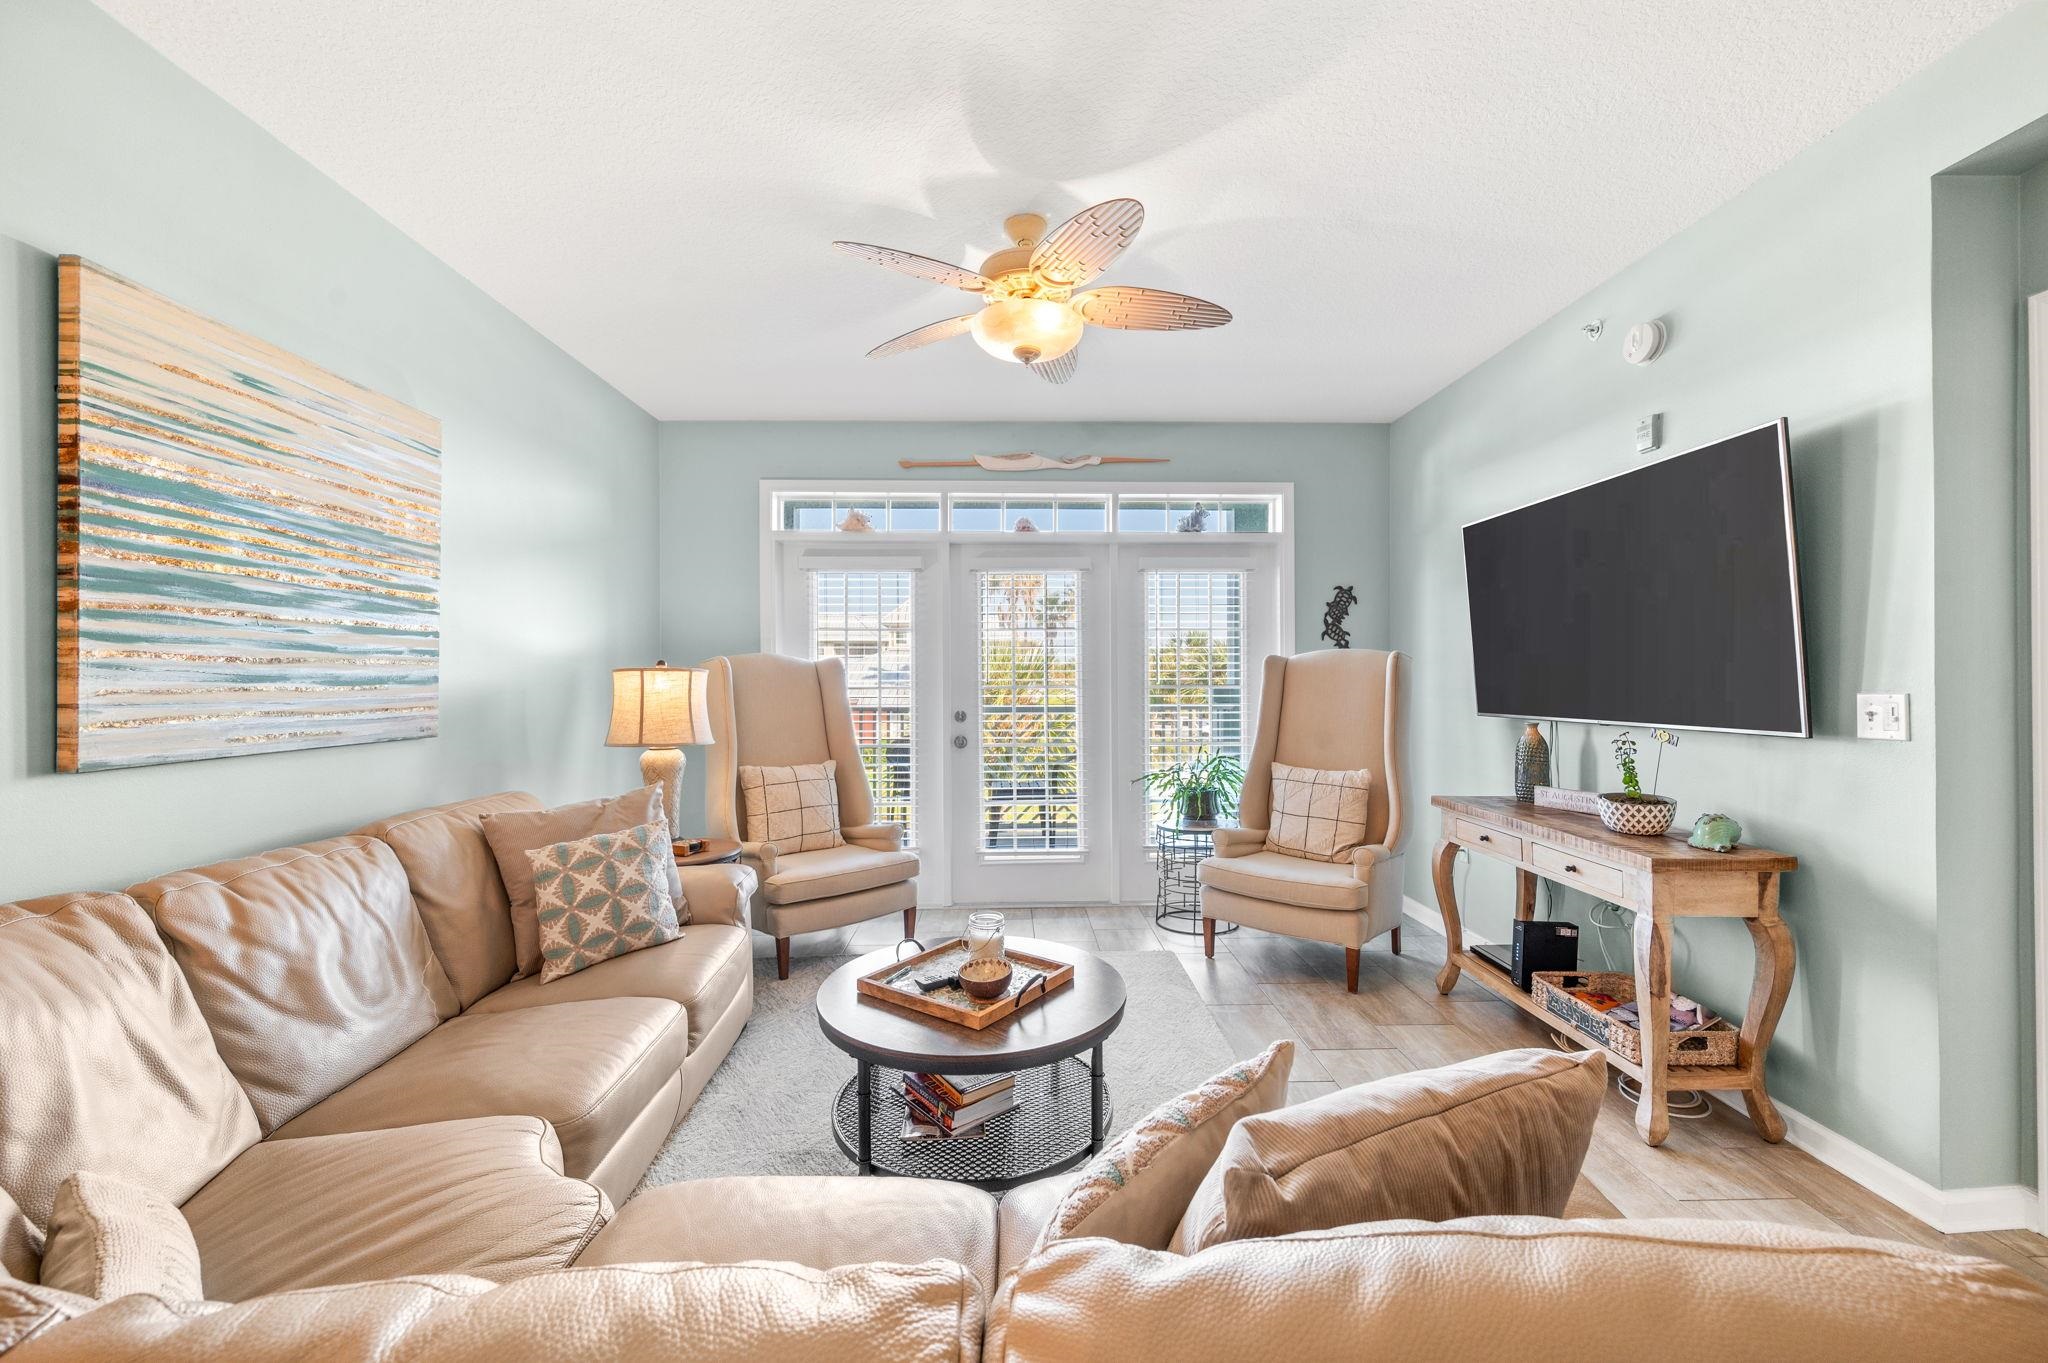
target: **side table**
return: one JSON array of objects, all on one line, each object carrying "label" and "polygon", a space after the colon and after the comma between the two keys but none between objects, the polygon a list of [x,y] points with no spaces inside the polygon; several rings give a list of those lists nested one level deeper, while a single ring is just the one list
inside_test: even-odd
[{"label": "side table", "polygon": [[723,839],[704,839],[701,851],[686,855],[680,850],[683,844],[680,839],[676,845],[675,864],[679,867],[701,866],[737,862],[741,855],[741,845],[738,841]]},{"label": "side table", "polygon": [[[1203,928],[1197,872],[1200,862],[1213,853],[1213,836],[1218,823],[1182,821],[1156,824],[1158,878],[1155,902],[1155,923],[1169,931],[1189,935],[1201,935]],[[1215,929],[1220,934],[1236,931],[1238,924],[1219,921]]]}]

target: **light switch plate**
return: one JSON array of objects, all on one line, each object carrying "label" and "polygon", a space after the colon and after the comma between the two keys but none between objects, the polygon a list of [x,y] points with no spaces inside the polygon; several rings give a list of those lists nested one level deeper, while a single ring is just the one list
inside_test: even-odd
[{"label": "light switch plate", "polygon": [[1651,453],[1661,446],[1661,413],[1654,413],[1642,418],[1636,426],[1636,450],[1639,455]]},{"label": "light switch plate", "polygon": [[1898,741],[1907,741],[1910,736],[1909,697],[1903,693],[1859,693],[1857,697],[1857,737],[1862,738]]}]

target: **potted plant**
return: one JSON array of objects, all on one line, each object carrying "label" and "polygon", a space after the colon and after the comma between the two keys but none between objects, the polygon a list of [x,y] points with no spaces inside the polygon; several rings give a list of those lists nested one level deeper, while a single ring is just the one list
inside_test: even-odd
[{"label": "potted plant", "polygon": [[1676,736],[1662,729],[1655,731],[1654,740],[1659,746],[1659,760],[1651,791],[1646,795],[1641,786],[1636,762],[1637,746],[1628,731],[1623,731],[1612,743],[1622,779],[1623,791],[1599,794],[1598,803],[1601,820],[1607,828],[1617,833],[1645,836],[1659,836],[1667,832],[1676,814],[1676,800],[1654,793],[1660,772],[1662,747],[1676,744]]},{"label": "potted plant", "polygon": [[1235,814],[1237,797],[1245,777],[1241,762],[1231,754],[1202,751],[1161,769],[1148,772],[1136,779],[1147,791],[1168,801],[1183,822],[1194,824],[1215,824],[1221,817]]}]

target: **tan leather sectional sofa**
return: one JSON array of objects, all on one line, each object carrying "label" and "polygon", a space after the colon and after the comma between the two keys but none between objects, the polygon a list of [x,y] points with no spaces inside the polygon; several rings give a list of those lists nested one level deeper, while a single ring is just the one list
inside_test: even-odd
[{"label": "tan leather sectional sofa", "polygon": [[[616,1208],[732,1043],[752,1007],[752,960],[743,918],[753,873],[738,866],[684,871],[692,921],[682,937],[547,985],[514,979],[504,892],[477,821],[487,810],[534,807],[528,796],[503,795],[384,820],[356,834],[159,878],[125,892],[63,895],[0,907],[0,1353],[11,1363],[213,1360],[882,1360],[1443,1359],[1579,1360],[1614,1348],[1803,1362],[2048,1358],[2048,1298],[2007,1267],[1895,1244],[1789,1228],[1710,1222],[1569,1222],[1526,1217],[1382,1223],[1222,1244],[1192,1256],[1096,1238],[1033,1249],[1067,1182],[1049,1179],[997,1199],[955,1184],[856,1178],[719,1178],[655,1188]],[[81,1168],[148,1185],[180,1205],[199,1247],[205,1303],[135,1294],[103,1304],[37,1285],[39,1239],[59,1183]]]},{"label": "tan leather sectional sofa", "polygon": [[[384,819],[356,833],[158,877],[122,892],[64,895],[0,907],[0,1031],[7,1044],[6,1083],[0,1087],[0,1186],[29,1226],[45,1226],[58,1183],[80,1168],[146,1182],[181,1205],[199,1245],[208,1296],[234,1301],[275,1290],[417,1272],[461,1272],[501,1281],[572,1262],[633,1187],[732,1045],[753,1008],[752,956],[744,915],[754,873],[731,865],[681,871],[691,921],[678,941],[632,953],[543,986],[534,975],[517,979],[505,889],[479,821],[486,812],[541,808],[530,795],[503,794]],[[0,1201],[0,1245],[29,1242],[21,1224]]]}]

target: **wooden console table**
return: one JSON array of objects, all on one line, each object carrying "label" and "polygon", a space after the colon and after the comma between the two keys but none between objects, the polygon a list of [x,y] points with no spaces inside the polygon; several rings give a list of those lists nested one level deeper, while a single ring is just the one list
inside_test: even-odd
[{"label": "wooden console table", "polygon": [[1673,1068],[1665,1061],[1669,1030],[1646,1024],[1642,1030],[1643,1061],[1639,1067],[1608,1051],[1608,1062],[1641,1083],[1636,1126],[1646,1143],[1660,1145],[1668,1133],[1667,1093],[1672,1089],[1741,1090],[1754,1127],[1767,1142],[1781,1141],[1786,1127],[1766,1092],[1765,1069],[1768,1048],[1791,986],[1795,965],[1794,944],[1779,914],[1779,876],[1797,868],[1797,858],[1746,845],[1724,854],[1694,848],[1677,836],[1641,837],[1612,833],[1595,816],[1523,803],[1509,797],[1432,797],[1442,814],[1442,832],[1433,852],[1432,872],[1447,939],[1447,958],[1436,984],[1447,994],[1464,972],[1487,989],[1588,1048],[1596,1044],[1569,1023],[1546,1012],[1498,968],[1464,948],[1452,871],[1460,848],[1516,867],[1516,918],[1532,919],[1539,876],[1634,911],[1633,964],[1639,1013],[1645,1023],[1669,1018],[1671,922],[1679,917],[1731,917],[1746,920],[1756,958],[1751,994],[1740,1028],[1735,1066]]}]

